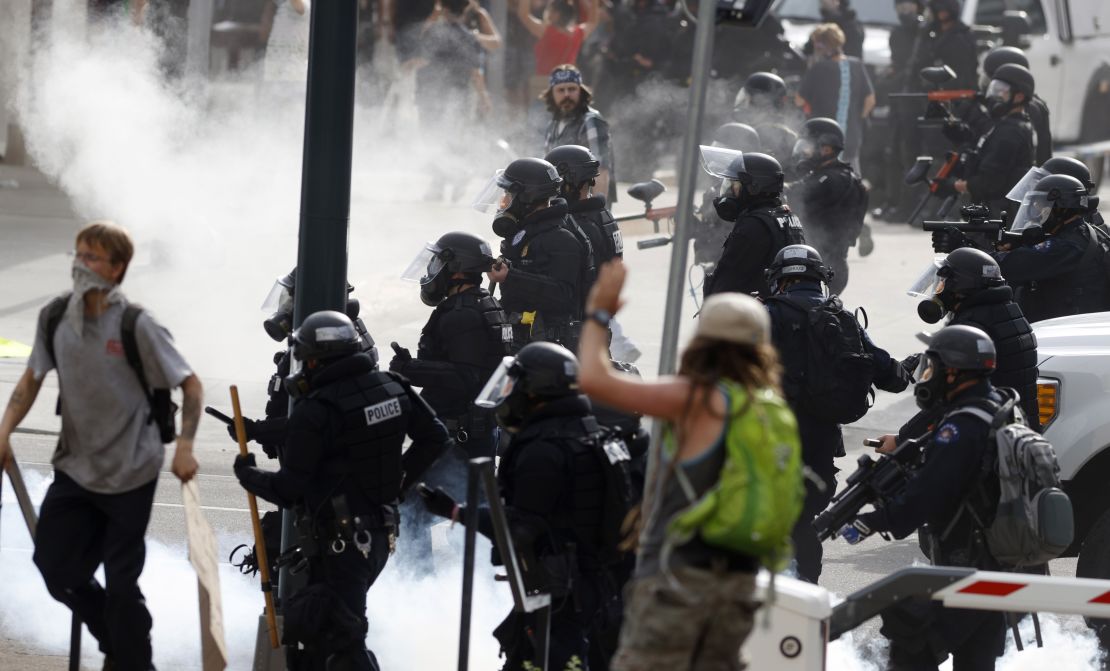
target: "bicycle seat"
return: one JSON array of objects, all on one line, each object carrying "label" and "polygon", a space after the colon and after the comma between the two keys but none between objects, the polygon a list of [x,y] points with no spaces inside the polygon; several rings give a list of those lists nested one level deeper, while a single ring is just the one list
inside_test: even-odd
[{"label": "bicycle seat", "polygon": [[666,190],[665,185],[655,178],[647,182],[636,183],[627,189],[627,193],[632,197],[649,205],[652,201]]}]

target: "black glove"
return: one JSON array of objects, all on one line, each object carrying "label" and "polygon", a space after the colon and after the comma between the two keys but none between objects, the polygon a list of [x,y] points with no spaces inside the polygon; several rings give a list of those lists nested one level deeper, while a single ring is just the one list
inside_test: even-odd
[{"label": "black glove", "polygon": [[914,378],[914,374],[919,366],[922,355],[920,352],[909,356],[902,360],[900,364],[906,375],[911,381],[916,382]]},{"label": "black glove", "polygon": [[957,145],[965,144],[974,139],[974,135],[969,125],[959,120],[952,119],[945,121],[942,130],[943,135],[950,141]]},{"label": "black glove", "polygon": [[953,227],[947,227],[943,229],[932,232],[932,243],[934,252],[946,254],[960,248],[969,247],[974,246],[970,239],[961,231]]},{"label": "black glove", "polygon": [[458,506],[454,499],[441,488],[432,489],[423,483],[418,483],[417,489],[427,510],[437,516],[449,519],[454,519],[457,507],[461,512],[462,506]]},{"label": "black glove", "polygon": [[392,342],[391,347],[395,354],[389,365],[389,370],[393,372],[403,373],[405,366],[413,360],[410,351],[406,348],[401,347],[397,342]]},{"label": "black glove", "polygon": [[[245,438],[247,442],[255,440],[256,421],[244,417],[243,420]],[[238,436],[234,423],[227,425],[228,433],[232,440],[238,441]]]},{"label": "black glove", "polygon": [[233,467],[233,471],[237,477],[241,482],[249,471],[257,466],[255,457],[253,453],[249,453],[245,455],[241,454],[236,456]]}]

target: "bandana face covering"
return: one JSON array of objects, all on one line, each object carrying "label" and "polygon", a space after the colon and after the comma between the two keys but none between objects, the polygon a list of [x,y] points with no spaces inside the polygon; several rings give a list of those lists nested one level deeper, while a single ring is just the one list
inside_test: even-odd
[{"label": "bandana face covering", "polygon": [[108,303],[119,301],[119,295],[116,291],[116,285],[91,270],[81,261],[75,259],[72,267],[73,293],[67,306],[65,319],[78,335],[82,335],[84,322],[84,295],[91,291],[103,291],[108,292]]}]

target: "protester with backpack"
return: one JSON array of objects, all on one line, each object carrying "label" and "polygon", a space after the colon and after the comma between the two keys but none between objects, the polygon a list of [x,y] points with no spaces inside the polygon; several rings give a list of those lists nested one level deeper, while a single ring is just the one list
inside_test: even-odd
[{"label": "protester with backpack", "polygon": [[[514,357],[506,357],[477,399],[478,406],[493,408],[497,423],[512,436],[498,466],[497,478],[527,589],[548,592],[552,598],[548,669],[586,669],[592,631],[601,612],[621,597],[608,579],[608,566],[620,562],[619,529],[633,506],[628,450],[622,443],[605,441],[587,399],[578,391],[578,363],[568,350],[552,343],[529,343]],[[512,612],[494,632],[506,657],[505,671],[526,670],[535,657],[530,633],[537,626],[536,615]],[[420,491],[430,512],[454,520],[464,519],[462,508],[441,489],[421,487]],[[485,508],[479,514],[479,531],[492,538],[492,526]]]},{"label": "protester with backpack", "polygon": [[[120,288],[135,248],[127,231],[108,221],[90,223],[77,233],[72,271],[73,291],[54,300],[40,312],[35,342],[26,370],[15,387],[0,424],[0,467],[12,456],[11,434],[30,410],[49,371],[56,370],[63,395],[58,402],[62,430],[53,459],[54,477],[43,501],[35,537],[34,560],[51,595],[76,613],[97,641],[106,658],[105,668],[152,669],[151,618],[138,583],[145,561],[144,536],[151,513],[156,485],[165,457],[164,444],[177,441],[171,470],[184,483],[198,472],[192,446],[200,416],[203,391],[201,383],[173,343],[172,337],[148,312],[129,302]],[[176,435],[168,390],[181,386],[183,393],[181,433]],[[102,563],[109,592],[93,577]]]},{"label": "protester with backpack", "polygon": [[648,486],[635,574],[626,591],[625,617],[619,649],[610,667],[616,671],[677,671],[708,668],[741,669],[739,650],[751,630],[759,604],[755,598],[755,575],[761,564],[778,571],[789,561],[791,530],[803,504],[800,445],[793,416],[779,392],[777,357],[770,343],[769,316],[757,300],[738,293],[712,294],[703,305],[695,336],[683,354],[677,374],[650,383],[612,370],[606,351],[606,324],[620,308],[625,269],[619,260],[604,265],[590,296],[580,347],[582,389],[595,400],[615,408],[651,415],[667,423],[657,469]]},{"label": "protester with backpack", "polygon": [[[993,341],[981,329],[960,325],[946,327],[932,337],[916,374],[915,400],[923,412],[940,415],[922,450],[921,461],[899,496],[841,529],[839,535],[853,545],[874,532],[887,532],[899,540],[918,530],[934,564],[992,570],[1042,563],[1062,552],[1070,542],[1070,506],[1058,488],[1055,458],[1044,439],[1023,426],[1017,429],[1016,396],[1012,390],[994,387],[988,379],[995,369],[996,353]],[[892,668],[933,669],[951,653],[955,669],[994,670],[996,658],[1003,652],[1006,625],[1002,613],[946,608],[934,601],[910,599],[884,611],[881,633],[891,640],[890,660]],[[1023,506],[1003,506],[1002,495],[1015,489],[1011,469],[1022,470],[1045,527],[1034,533],[1022,533]],[[880,453],[894,450],[893,436],[885,436]],[[1035,537],[1037,548],[1025,541]]]},{"label": "protester with backpack", "polygon": [[817,584],[821,572],[822,548],[811,522],[828,504],[836,489],[835,457],[845,455],[840,425],[859,420],[869,409],[873,386],[894,393],[903,391],[910,382],[908,370],[885,351],[875,346],[853,315],[846,311],[836,295],[826,296],[823,287],[835,276],[815,249],[806,245],[791,245],[780,251],[767,272],[767,282],[775,293],[765,301],[771,322],[772,339],[783,365],[783,387],[785,396],[796,416],[801,440],[803,461],[813,476],[807,480],[805,506],[793,532],[798,578]]}]

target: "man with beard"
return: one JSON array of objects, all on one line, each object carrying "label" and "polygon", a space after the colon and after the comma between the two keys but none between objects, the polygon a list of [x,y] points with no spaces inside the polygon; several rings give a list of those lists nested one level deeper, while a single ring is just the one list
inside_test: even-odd
[{"label": "man with beard", "polygon": [[614,158],[608,123],[597,110],[590,106],[592,92],[582,81],[581,72],[572,64],[563,64],[553,70],[549,79],[549,88],[541,97],[552,116],[545,135],[545,153],[564,145],[578,145],[587,147],[600,162],[600,173],[595,179],[596,193],[605,194],[610,205],[617,200]]}]

